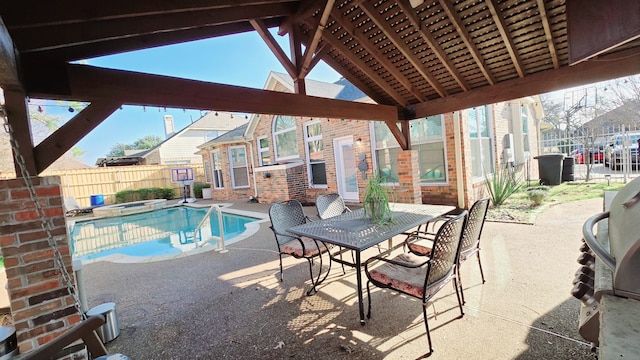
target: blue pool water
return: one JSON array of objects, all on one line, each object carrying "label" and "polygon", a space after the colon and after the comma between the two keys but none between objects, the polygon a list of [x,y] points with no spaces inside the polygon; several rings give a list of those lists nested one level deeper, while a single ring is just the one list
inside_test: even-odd
[{"label": "blue pool water", "polygon": [[[91,260],[114,254],[119,254],[133,256],[158,256],[175,254],[195,249],[194,236],[198,236],[198,241],[207,240],[211,235],[220,237],[220,228],[217,214],[212,212],[210,219],[198,234],[194,235],[194,231],[206,214],[208,209],[197,209],[185,207],[177,207],[120,217],[113,217],[87,221],[77,222],[71,232],[71,245],[74,258],[82,260]],[[222,218],[225,240],[229,240],[245,231],[245,224],[259,219],[232,214],[224,213]]]}]

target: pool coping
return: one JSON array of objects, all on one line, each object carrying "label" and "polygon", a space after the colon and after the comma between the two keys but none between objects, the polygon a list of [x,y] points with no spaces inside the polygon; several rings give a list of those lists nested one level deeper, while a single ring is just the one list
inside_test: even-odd
[{"label": "pool coping", "polygon": [[[268,214],[259,212],[235,209],[231,208],[234,203],[201,204],[192,203],[184,203],[180,202],[166,205],[163,209],[182,206],[194,208],[209,208],[213,205],[218,205],[223,213],[232,214],[256,218],[257,220],[245,224],[245,231],[229,240],[225,240],[225,247],[248,238],[258,232],[261,223],[270,221]],[[176,254],[152,256],[135,256],[120,254],[115,254],[109,255],[95,259],[82,260],[83,265],[104,261],[115,263],[146,263],[164,261],[181,258],[210,251],[216,251],[215,240],[202,247],[182,252]],[[88,217],[67,219],[67,227],[70,234],[76,222],[102,219],[106,217]]]}]

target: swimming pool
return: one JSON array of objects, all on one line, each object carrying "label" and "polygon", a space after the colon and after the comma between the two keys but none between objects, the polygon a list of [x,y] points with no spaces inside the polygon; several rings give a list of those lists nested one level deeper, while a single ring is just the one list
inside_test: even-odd
[{"label": "swimming pool", "polygon": [[[183,206],[118,217],[112,217],[93,220],[76,222],[70,232],[70,240],[73,257],[85,261],[98,259],[113,255],[122,255],[140,257],[154,257],[179,254],[195,249],[194,235],[199,242],[212,236],[220,236],[220,228],[217,215],[213,212],[209,221],[198,234],[194,234],[195,229],[207,213],[208,208],[192,208]],[[257,218],[223,212],[222,217],[225,240],[227,242],[245,231],[245,225],[258,220]]]}]

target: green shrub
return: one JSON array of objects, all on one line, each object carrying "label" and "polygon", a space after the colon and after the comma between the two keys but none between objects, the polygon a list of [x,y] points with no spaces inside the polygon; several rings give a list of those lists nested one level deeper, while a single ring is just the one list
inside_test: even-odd
[{"label": "green shrub", "polygon": [[497,170],[492,178],[485,174],[485,184],[490,195],[491,200],[494,206],[500,206],[508,198],[515,193],[520,190],[523,184],[519,171],[515,168],[505,168],[507,169]]},{"label": "green shrub", "polygon": [[160,199],[165,199],[170,200],[174,198],[174,188],[143,188],[135,190],[126,190],[115,193],[115,202],[120,203],[131,202],[143,200]]},{"label": "green shrub", "polygon": [[194,191],[194,196],[197,198],[202,198],[202,189],[205,188],[210,188],[210,184],[202,183],[194,183],[193,187]]},{"label": "green shrub", "polygon": [[543,201],[549,194],[549,187],[547,186],[536,186],[534,187],[529,187],[526,191],[529,198],[531,200],[532,206],[539,206]]}]

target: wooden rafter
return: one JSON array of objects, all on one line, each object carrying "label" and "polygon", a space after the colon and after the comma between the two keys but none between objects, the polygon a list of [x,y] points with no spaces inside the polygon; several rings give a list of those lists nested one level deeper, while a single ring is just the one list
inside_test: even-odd
[{"label": "wooden rafter", "polygon": [[520,78],[524,77],[524,74],[521,60],[511,36],[507,29],[507,25],[501,12],[497,0],[485,0],[500,34],[514,66]]},{"label": "wooden rafter", "polygon": [[455,94],[443,99],[436,99],[420,104],[409,106],[415,112],[415,119],[469,108],[486,104],[490,104],[553,91],[575,86],[580,86],[606,80],[640,73],[640,53],[634,48],[605,56],[601,56],[596,60],[583,62],[570,67],[565,67],[529,75],[525,78],[516,78],[498,83],[489,89],[475,89],[465,93]]},{"label": "wooden rafter", "polygon": [[[422,22],[411,6],[408,0],[397,0],[398,5],[421,37],[425,41],[436,56],[464,92],[469,90],[469,86],[463,77],[435,39],[429,30]],[[421,64],[420,71],[421,75],[424,71],[428,77],[430,83],[433,82],[439,86],[434,88],[439,93],[438,88],[445,93],[447,92],[438,84],[437,80],[429,72],[424,70],[424,65]],[[411,53],[411,58],[415,58],[415,54]],[[401,48],[407,48],[405,43]],[[397,33],[396,36],[396,41],[402,39],[397,39]],[[421,63],[417,58],[415,60]]]},{"label": "wooden rafter", "polygon": [[459,34],[467,49],[473,58],[476,64],[490,85],[495,84],[495,79],[487,68],[483,59],[474,42],[472,42],[469,33],[463,25],[461,20],[452,4],[449,0],[439,0],[440,4],[458,33]]},{"label": "wooden rafter", "polygon": [[[383,79],[381,78],[379,74],[375,72],[368,67],[363,67],[359,69],[370,79],[378,85],[383,91],[396,101],[398,105],[404,106],[408,104],[407,100],[405,99]],[[350,51],[346,47],[344,43],[340,40],[336,39],[332,36],[328,36],[323,40],[329,43],[332,47],[336,49],[356,67],[360,60]]]},{"label": "wooden rafter", "polygon": [[[334,8],[330,16],[351,36],[368,52],[371,57],[375,58],[378,63],[382,64],[386,71],[392,74],[396,80],[416,98],[420,101],[425,101],[426,99],[424,95],[397,69],[395,65],[391,64],[380,51],[367,40],[365,35],[357,31],[348,19],[345,18],[339,11]],[[360,61],[356,61],[355,64],[361,63]]]},{"label": "wooden rafter", "polygon": [[122,104],[114,102],[93,102],[77,114],[39,144],[34,148],[34,154],[36,161],[37,172],[41,173],[57,159],[70,149],[86,135],[97,126],[101,123],[118,108]]},{"label": "wooden rafter", "polygon": [[262,21],[256,20],[250,20],[251,24],[272,52],[283,66],[289,75],[293,79],[297,79],[297,70],[295,66],[288,57],[273,37],[267,28]]},{"label": "wooden rafter", "polygon": [[38,27],[59,24],[66,24],[117,19],[135,19],[136,17],[162,14],[181,13],[190,13],[194,14],[198,12],[218,9],[222,10],[233,7],[248,9],[252,6],[266,4],[289,3],[296,3],[291,0],[220,0],[213,1],[207,0],[157,1],[143,1],[113,0],[109,2],[109,6],[99,6],[93,3],[83,3],[76,0],[56,0],[55,6],[45,11],[25,11],[20,7],[10,3],[3,7],[3,17],[12,19],[9,28],[21,28]]},{"label": "wooden rafter", "polygon": [[[363,103],[324,98],[220,84],[126,71],[99,68],[83,65],[71,64],[67,66],[71,93],[67,94],[67,98],[85,101],[101,101],[134,105],[162,106],[193,109],[213,109],[221,111],[239,111],[260,114],[264,114],[338,118],[361,120],[398,120],[398,107],[394,106]],[[65,98],[60,94],[37,94],[43,97]]]},{"label": "wooden rafter", "polygon": [[123,39],[162,32],[180,31],[202,27],[235,23],[254,18],[268,18],[291,15],[291,7],[287,4],[275,4],[246,7],[238,7],[206,10],[194,13],[188,12],[159,14],[144,16],[134,23],[128,18],[120,18],[105,20],[98,22],[80,22],[16,29],[12,34],[14,41],[19,44],[29,44],[21,47],[21,52],[41,51],[73,46],[102,41]]},{"label": "wooden rafter", "polygon": [[300,69],[300,75],[304,78],[312,68],[311,64],[315,53],[320,41],[328,19],[334,4],[335,0],[327,0],[319,21],[316,25],[310,42],[307,44]]},{"label": "wooden rafter", "polygon": [[552,31],[548,19],[546,9],[544,2],[544,0],[536,0],[538,9],[540,13],[540,17],[542,22],[546,40],[549,50],[551,58],[553,63],[553,68],[558,69],[559,65],[558,58],[556,48],[554,43]]},{"label": "wooden rafter", "polygon": [[[315,58],[323,60],[326,64],[330,66],[339,73],[352,84],[362,91],[365,94],[374,101],[379,104],[385,104],[387,101],[383,98],[375,91],[368,85],[363,82],[358,78],[353,75],[343,67],[343,65],[337,61],[332,57],[328,55],[323,51],[319,51]],[[400,103],[396,104],[399,105]]]}]

